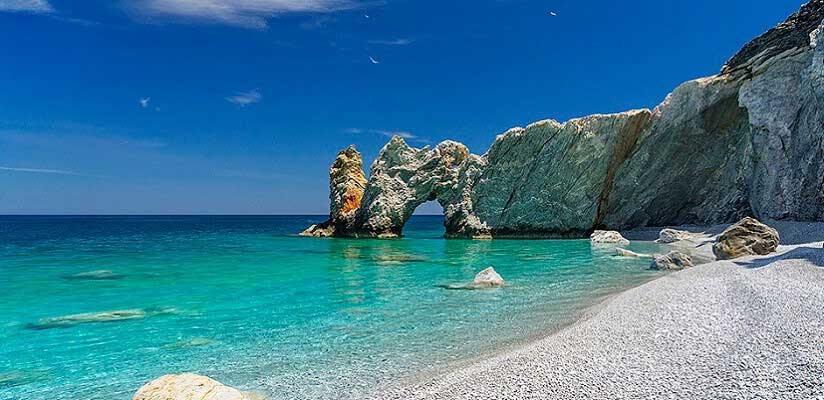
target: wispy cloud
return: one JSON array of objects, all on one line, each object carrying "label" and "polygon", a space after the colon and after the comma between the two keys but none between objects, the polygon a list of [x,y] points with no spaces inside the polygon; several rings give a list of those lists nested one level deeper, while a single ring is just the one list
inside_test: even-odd
[{"label": "wispy cloud", "polygon": [[139,101],[140,104],[142,108],[146,108],[149,106],[151,99],[152,98],[148,97],[146,98],[141,98]]},{"label": "wispy cloud", "polygon": [[54,9],[48,1],[44,0],[0,0],[0,11],[5,12],[18,12],[25,13],[46,14],[53,13]]},{"label": "wispy cloud", "polygon": [[241,107],[245,107],[249,105],[257,103],[261,101],[263,97],[259,90],[255,89],[245,92],[241,92],[234,95],[226,98],[228,102],[235,104]]},{"label": "wispy cloud", "polygon": [[16,172],[31,173],[50,174],[65,175],[81,175],[72,171],[64,170],[50,169],[30,168],[26,168],[6,167],[0,166],[0,171]]},{"label": "wispy cloud", "polygon": [[413,43],[413,40],[404,38],[398,38],[400,39],[388,40],[369,40],[368,43],[370,44],[377,45],[400,46],[404,46]]},{"label": "wispy cloud", "polygon": [[139,15],[152,18],[162,18],[196,22],[217,23],[259,29],[265,29],[269,18],[277,15],[291,13],[325,13],[354,8],[358,5],[357,0],[132,0],[128,3],[130,9]]},{"label": "wispy cloud", "polygon": [[411,140],[415,140],[419,139],[418,136],[408,132],[400,131],[373,130],[372,132],[380,134],[387,137],[391,137],[398,136],[404,139]]},{"label": "wispy cloud", "polygon": [[406,140],[408,140],[423,143],[431,143],[430,139],[422,138],[412,133],[405,131],[386,130],[374,129],[370,129],[366,130],[359,128],[349,128],[345,130],[346,133],[355,134],[360,134],[368,132],[381,135],[387,137],[391,138],[395,136],[398,136]]}]

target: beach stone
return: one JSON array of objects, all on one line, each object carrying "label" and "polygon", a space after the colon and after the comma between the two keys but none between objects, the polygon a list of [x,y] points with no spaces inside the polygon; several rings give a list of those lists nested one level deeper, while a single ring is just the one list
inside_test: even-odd
[{"label": "beach stone", "polygon": [[776,251],[780,241],[779,235],[777,231],[753,218],[747,217],[725,230],[718,238],[716,243],[713,247],[713,251],[718,260],[727,260],[749,255],[766,255]]},{"label": "beach stone", "polygon": [[501,276],[495,271],[493,267],[489,267],[477,274],[473,281],[473,287],[499,287],[505,285],[505,282]]},{"label": "beach stone", "polygon": [[631,242],[623,237],[620,233],[616,231],[611,231],[597,230],[591,234],[590,239],[592,243],[601,244],[628,244]]},{"label": "beach stone", "polygon": [[163,376],[148,383],[139,389],[133,396],[133,400],[249,400],[248,396],[236,389],[224,385],[217,381],[207,377],[191,373],[173,374]]},{"label": "beach stone", "polygon": [[651,265],[651,269],[671,271],[680,270],[693,267],[694,265],[691,257],[681,252],[676,251],[672,251],[664,255],[655,257]]},{"label": "beach stone", "polygon": [[661,243],[666,244],[673,243],[684,240],[690,240],[692,237],[692,233],[686,231],[671,229],[663,229],[659,234],[659,239],[656,240],[657,243]]}]

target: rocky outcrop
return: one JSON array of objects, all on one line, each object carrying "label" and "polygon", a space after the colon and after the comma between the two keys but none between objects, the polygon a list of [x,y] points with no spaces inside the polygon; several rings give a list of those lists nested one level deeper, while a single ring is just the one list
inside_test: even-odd
[{"label": "rocky outcrop", "polygon": [[165,375],[146,384],[135,393],[132,400],[251,400],[250,397],[236,389],[224,385],[219,382],[204,376],[188,373],[176,375]]},{"label": "rocky outcrop", "polygon": [[693,238],[692,232],[685,231],[666,228],[659,233],[659,237],[656,241],[657,243],[668,244],[677,242],[685,240],[689,240]]},{"label": "rocky outcrop", "polygon": [[717,241],[713,247],[713,251],[718,260],[727,260],[749,255],[766,255],[775,252],[780,241],[778,232],[774,229],[752,218],[748,217],[731,226],[718,237]]},{"label": "rocky outcrop", "polygon": [[596,244],[620,244],[625,245],[630,243],[630,241],[623,237],[619,232],[615,231],[609,231],[597,230],[590,235],[590,239],[591,243]]},{"label": "rocky outcrop", "polygon": [[691,257],[683,253],[676,251],[672,251],[664,255],[655,257],[651,265],[651,269],[666,271],[675,271],[693,267],[694,265]]},{"label": "rocky outcrop", "polygon": [[366,179],[363,171],[362,156],[353,145],[340,152],[330,168],[330,219],[322,224],[312,226],[300,234],[301,236],[320,237],[327,237],[334,236],[337,231],[344,232],[351,229],[355,214],[360,207],[366,185]]},{"label": "rocky outcrop", "polygon": [[515,237],[584,237],[596,229],[618,230],[643,226],[666,226],[729,223],[749,215],[778,220],[824,220],[824,25],[824,0],[813,0],[782,24],[750,43],[728,62],[719,75],[690,81],[680,86],[654,109],[585,117],[562,123],[550,120],[512,129],[497,137],[486,155],[471,155],[463,145],[447,141],[434,148],[414,149],[396,136],[384,148],[375,163],[360,206],[352,222],[333,232],[339,236],[374,237],[397,237],[417,205],[436,199],[444,209],[446,236],[466,238]]}]

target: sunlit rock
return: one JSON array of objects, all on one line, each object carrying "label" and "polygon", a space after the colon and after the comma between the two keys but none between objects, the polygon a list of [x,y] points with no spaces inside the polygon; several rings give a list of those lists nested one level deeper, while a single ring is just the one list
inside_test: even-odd
[{"label": "sunlit rock", "polygon": [[133,400],[252,400],[249,396],[238,390],[224,385],[217,381],[204,376],[188,373],[176,375],[165,375],[148,383],[139,389],[133,396]]},{"label": "sunlit rock", "polygon": [[753,218],[747,217],[727,229],[718,237],[717,241],[713,247],[713,252],[719,260],[727,260],[749,255],[766,255],[775,252],[780,241],[778,232],[774,229],[758,221]]}]

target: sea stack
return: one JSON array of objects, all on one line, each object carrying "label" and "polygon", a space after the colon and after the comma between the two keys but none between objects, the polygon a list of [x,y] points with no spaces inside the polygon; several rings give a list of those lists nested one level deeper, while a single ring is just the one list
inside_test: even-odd
[{"label": "sea stack", "polygon": [[361,155],[353,145],[340,152],[330,168],[330,219],[322,224],[312,226],[303,232],[300,236],[319,237],[332,237],[338,230],[345,231],[354,220],[355,213],[360,207],[366,184],[366,180],[363,168]]}]

